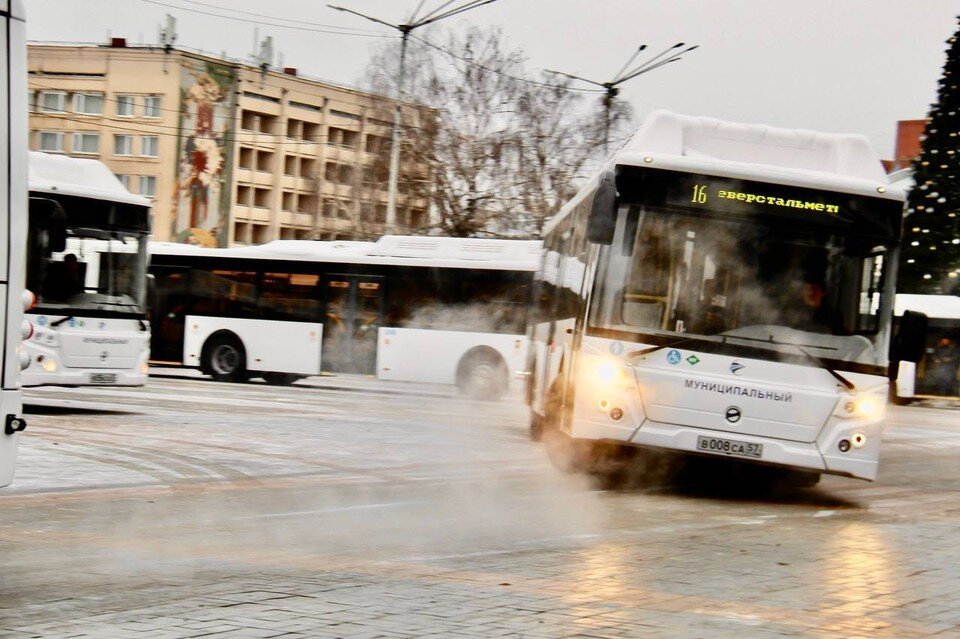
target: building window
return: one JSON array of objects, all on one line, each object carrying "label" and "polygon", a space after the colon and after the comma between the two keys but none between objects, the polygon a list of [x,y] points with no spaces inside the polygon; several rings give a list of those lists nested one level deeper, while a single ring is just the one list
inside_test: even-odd
[{"label": "building window", "polygon": [[421,209],[415,209],[410,212],[410,227],[414,229],[423,229],[427,224],[427,214],[425,210]]},{"label": "building window", "polygon": [[74,96],[74,112],[79,114],[96,115],[101,115],[103,112],[104,97],[102,93],[76,93]]},{"label": "building window", "polygon": [[63,152],[63,142],[64,134],[61,132],[57,132],[41,131],[39,134],[39,150],[46,152]]},{"label": "building window", "polygon": [[144,100],[144,116],[147,117],[157,118],[161,117],[161,96],[152,95],[150,96],[146,96]]},{"label": "building window", "polygon": [[131,176],[123,174],[116,174],[117,179],[118,179],[125,189],[130,190],[131,180]]},{"label": "building window", "polygon": [[331,146],[336,146],[351,149],[356,149],[359,136],[358,132],[335,127],[328,127],[328,137],[327,144]]},{"label": "building window", "polygon": [[366,142],[365,151],[368,153],[380,153],[389,150],[390,143],[390,139],[385,137],[371,134],[366,136]]},{"label": "building window", "polygon": [[133,136],[129,135],[121,135],[115,134],[114,137],[115,144],[114,145],[114,155],[133,155]]},{"label": "building window", "polygon": [[156,176],[139,176],[139,194],[145,197],[154,197],[156,193]]},{"label": "building window", "polygon": [[158,157],[159,155],[159,136],[142,136],[141,141],[141,156]]},{"label": "building window", "polygon": [[324,180],[344,185],[351,185],[353,181],[353,166],[350,165],[328,162],[325,167]]},{"label": "building window", "polygon": [[40,91],[39,106],[40,112],[53,113],[65,113],[66,92],[50,91]]},{"label": "building window", "polygon": [[72,152],[78,154],[99,154],[99,133],[74,133],[73,138]]},{"label": "building window", "polygon": [[116,99],[117,107],[117,115],[123,117],[131,117],[135,115],[136,104],[136,100],[135,96],[129,95],[118,95]]}]

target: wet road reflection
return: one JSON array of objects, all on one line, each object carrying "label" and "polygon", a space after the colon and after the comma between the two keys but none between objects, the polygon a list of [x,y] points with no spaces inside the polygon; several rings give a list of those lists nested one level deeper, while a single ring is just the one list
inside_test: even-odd
[{"label": "wet road reflection", "polygon": [[943,446],[943,432],[959,431],[954,414],[896,410],[878,484],[827,477],[817,488],[772,491],[747,483],[650,480],[602,491],[582,477],[555,472],[540,446],[527,441],[524,408],[514,399],[490,404],[416,393],[416,389],[380,395],[368,391],[223,385],[164,378],[142,392],[103,389],[102,406],[49,408],[58,401],[77,402],[81,398],[67,390],[42,394],[47,407],[33,413],[14,489],[0,495],[0,545],[7,577],[0,585],[0,629],[9,634],[96,634],[105,624],[122,635],[148,619],[169,636],[194,636],[218,623],[225,633],[275,630],[284,621],[306,636],[355,636],[385,634],[568,636],[572,631],[599,636],[851,636],[863,631],[881,637],[923,636],[952,631],[959,622],[960,580],[950,571],[960,546],[960,508],[955,503],[960,445]]}]

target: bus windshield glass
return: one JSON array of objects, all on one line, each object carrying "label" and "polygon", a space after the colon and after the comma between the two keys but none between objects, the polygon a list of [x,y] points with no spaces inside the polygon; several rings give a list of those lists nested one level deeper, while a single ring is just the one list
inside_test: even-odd
[{"label": "bus windshield glass", "polygon": [[654,345],[693,340],[737,345],[769,352],[811,356],[825,360],[880,365],[886,356],[881,308],[890,301],[884,299],[884,285],[894,240],[866,236],[838,226],[787,221],[772,215],[707,216],[694,211],[637,204],[620,205],[618,231],[612,246],[602,246],[590,320],[593,327],[637,334],[638,342],[652,335]]},{"label": "bus windshield glass", "polygon": [[129,313],[139,315],[143,313],[144,288],[144,275],[147,261],[146,236],[140,233],[74,228],[68,230],[65,245],[61,251],[32,250],[28,262],[28,287],[37,293],[39,307],[48,312],[105,311],[124,314]]}]

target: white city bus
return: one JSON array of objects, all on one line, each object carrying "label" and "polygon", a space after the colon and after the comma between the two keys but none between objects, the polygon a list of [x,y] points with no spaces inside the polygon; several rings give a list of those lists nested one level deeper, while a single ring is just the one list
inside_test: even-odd
[{"label": "white city bus", "polygon": [[[864,138],[725,122],[656,111],[545,228],[544,263],[537,281],[528,378],[532,437],[548,439],[555,464],[601,473],[610,461],[643,447],[740,462],[743,470],[765,465],[764,472],[810,484],[823,473],[875,479],[888,385],[887,371],[896,266],[904,193],[889,187],[879,160]],[[915,328],[904,326],[903,343],[915,344]],[[898,359],[909,359],[916,350],[904,348]]]},{"label": "white city bus", "polygon": [[34,332],[24,344],[31,363],[22,373],[23,385],[99,385],[140,386],[146,381],[150,330],[144,313],[150,200],[128,192],[112,172],[99,161],[31,152],[29,163],[29,224],[27,246],[27,288],[36,295],[37,305],[27,315]]},{"label": "white city bus", "polygon": [[896,295],[895,314],[900,319],[907,310],[923,314],[929,319],[923,358],[918,362],[906,361],[900,362],[896,383],[896,399],[905,403],[915,399],[947,399],[960,400],[960,331],[960,296],[952,295],[901,294]]},{"label": "white city bus", "polygon": [[533,273],[538,268],[540,242],[429,237],[386,236],[374,242],[278,240],[264,245],[226,249],[212,249],[176,244],[151,243],[151,270],[158,290],[152,315],[152,357],[155,363],[196,367],[220,381],[241,381],[258,376],[271,383],[291,383],[304,376],[331,373],[363,374],[386,380],[457,384],[469,395],[493,399],[509,388],[526,359],[525,316]]},{"label": "white city bus", "polygon": [[0,84],[0,100],[7,115],[0,120],[0,312],[0,333],[4,337],[0,357],[0,415],[3,421],[0,437],[0,486],[7,486],[13,480],[19,434],[27,425],[21,416],[20,369],[23,363],[18,353],[25,326],[23,319],[24,294],[23,289],[23,249],[26,233],[26,159],[27,155],[26,74],[26,42],[23,4],[18,0],[0,2],[1,29],[6,36],[0,45],[0,67],[4,73],[4,80]]}]

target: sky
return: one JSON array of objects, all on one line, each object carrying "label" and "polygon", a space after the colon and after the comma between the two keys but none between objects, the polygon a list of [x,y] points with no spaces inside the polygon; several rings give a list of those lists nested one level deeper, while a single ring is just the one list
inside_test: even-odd
[{"label": "sky", "polygon": [[[626,0],[501,0],[449,19],[432,28],[500,27],[511,48],[524,50],[529,70],[554,69],[601,82],[611,80],[641,43],[649,46],[637,63],[679,42],[700,45],[683,59],[624,83],[619,97],[631,104],[639,121],[652,110],[663,109],[736,121],[867,136],[882,157],[893,157],[896,120],[924,118],[934,100],[945,57],[946,41],[956,30],[960,4],[952,0]],[[396,32],[326,6],[322,0],[27,0],[28,37],[33,41],[103,43],[110,37],[126,37],[129,43],[157,43],[158,28],[168,13],[177,18],[178,45],[237,58],[249,58],[255,47],[255,28],[261,37],[272,36],[284,66],[297,67],[302,75],[358,87],[372,52]],[[330,0],[334,3],[392,23],[404,22],[422,0]],[[441,34],[429,27],[417,34],[441,43]],[[421,15],[447,0],[425,0]]]}]

